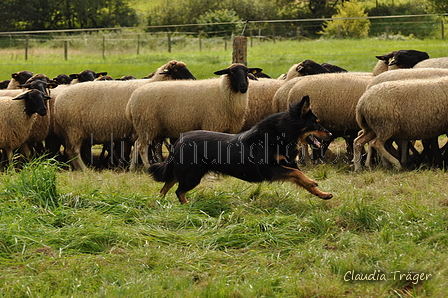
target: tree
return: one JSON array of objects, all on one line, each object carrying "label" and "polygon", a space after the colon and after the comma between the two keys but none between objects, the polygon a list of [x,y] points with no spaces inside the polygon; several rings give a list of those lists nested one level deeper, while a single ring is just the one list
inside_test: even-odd
[{"label": "tree", "polygon": [[[208,36],[221,35],[230,35],[230,33],[235,33],[236,29],[241,27],[241,25],[237,23],[241,19],[237,16],[235,11],[226,9],[212,11],[211,10],[200,16],[199,17],[197,23],[202,24],[209,23],[213,25],[201,26],[198,28],[208,34]],[[215,23],[229,23],[227,24],[213,24]]]},{"label": "tree", "polygon": [[[345,2],[344,4],[340,5],[337,10],[339,12],[331,17],[336,20],[326,21],[324,24],[324,29],[322,35],[329,37],[343,37],[362,38],[367,37],[370,29],[370,20],[362,17],[367,17],[367,13],[365,13],[364,7],[362,3],[354,2]],[[337,19],[340,18],[356,18],[361,17],[360,19]]]}]

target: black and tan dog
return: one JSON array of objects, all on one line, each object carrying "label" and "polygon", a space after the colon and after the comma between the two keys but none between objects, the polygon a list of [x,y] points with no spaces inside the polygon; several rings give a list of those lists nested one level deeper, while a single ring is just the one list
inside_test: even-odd
[{"label": "black and tan dog", "polygon": [[320,145],[316,138],[325,139],[330,137],[331,133],[321,126],[318,119],[310,108],[310,98],[306,95],[301,101],[290,106],[289,110],[266,117],[249,130],[238,134],[230,134],[199,130],[184,133],[173,146],[166,162],[150,165],[149,172],[157,182],[166,182],[160,193],[164,196],[172,186],[178,182],[177,197],[182,204],[187,204],[186,193],[198,185],[205,174],[212,172],[228,175],[250,182],[277,181],[290,181],[302,187],[322,199],[332,199],[332,194],[320,191],[316,182],[305,175],[297,166],[298,142],[307,142],[313,145]]}]

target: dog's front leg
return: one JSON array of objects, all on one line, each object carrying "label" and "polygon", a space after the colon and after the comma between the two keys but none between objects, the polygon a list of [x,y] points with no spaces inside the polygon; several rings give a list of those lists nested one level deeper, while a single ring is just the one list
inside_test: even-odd
[{"label": "dog's front leg", "polygon": [[323,192],[317,188],[318,185],[316,181],[313,180],[307,176],[301,171],[299,169],[284,167],[283,168],[287,170],[286,176],[284,180],[288,180],[306,189],[306,190],[322,199],[327,200],[332,198],[333,196],[331,193]]}]

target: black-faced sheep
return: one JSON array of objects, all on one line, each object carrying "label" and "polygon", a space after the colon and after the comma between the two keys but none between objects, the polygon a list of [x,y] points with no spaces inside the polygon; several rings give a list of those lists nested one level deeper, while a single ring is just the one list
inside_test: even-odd
[{"label": "black-faced sheep", "polygon": [[370,143],[384,160],[390,163],[398,169],[403,169],[400,161],[387,151],[384,146],[387,141],[392,138],[396,140],[417,140],[430,138],[445,134],[448,130],[448,88],[448,78],[439,78],[437,79],[421,79],[386,82],[370,87],[359,100],[356,109],[356,119],[362,130],[360,134],[354,141],[354,156],[353,161],[355,170],[361,169],[361,152],[365,144]]},{"label": "black-faced sheep", "polygon": [[146,151],[151,142],[159,136],[168,137],[178,137],[184,132],[201,129],[220,132],[239,133],[244,122],[244,116],[248,101],[248,92],[249,84],[247,74],[253,70],[242,64],[233,64],[227,68],[213,73],[221,76],[220,78],[195,81],[157,82],[143,86],[134,91],[129,101],[126,111],[127,115],[134,125],[137,137],[135,153],[132,159],[131,169],[135,169],[136,156],[139,152],[145,167],[149,167],[149,162]]},{"label": "black-faced sheep", "polygon": [[0,81],[0,89],[6,89],[8,86],[11,80],[2,80],[4,81]]},{"label": "black-faced sheep", "polygon": [[[333,135],[332,139],[325,142],[323,149],[326,149],[333,139],[339,137],[344,137],[346,140],[348,154],[352,153],[351,145],[359,130],[355,115],[357,102],[364,92],[367,86],[373,77],[365,76],[355,76],[348,73],[332,73],[330,74],[322,74],[306,77],[296,82],[289,92],[287,101],[288,105],[300,101],[303,96],[307,95],[311,98],[313,106],[312,109],[318,117],[323,126],[327,128]],[[305,150],[304,158],[307,163],[309,158]]]},{"label": "black-faced sheep", "polygon": [[45,101],[49,97],[37,90],[29,90],[31,91],[26,91],[15,97],[0,97],[0,124],[2,128],[0,131],[0,146],[3,150],[2,159],[2,164],[6,161],[10,164],[12,163],[13,155],[13,151],[21,146],[28,138],[32,126],[38,114],[41,116],[45,116],[47,112]]},{"label": "black-faced sheep", "polygon": [[414,50],[400,50],[395,52],[394,52],[393,56],[390,60],[388,65],[391,66],[395,65],[396,67],[401,68],[411,68],[413,67],[420,62],[430,58],[427,52],[425,52]]},{"label": "black-faced sheep", "polygon": [[187,68],[185,63],[172,60],[158,69],[152,79],[148,80],[143,79],[139,80],[87,82],[82,84],[72,85],[59,93],[54,103],[55,117],[55,133],[65,140],[65,152],[68,158],[72,160],[72,165],[75,170],[85,170],[86,166],[81,157],[81,147],[84,141],[88,141],[89,145],[117,142],[131,138],[133,133],[132,124],[125,115],[126,105],[133,91],[139,87],[154,82],[163,80],[194,79],[194,77]]},{"label": "black-faced sheep", "polygon": [[83,82],[93,81],[97,78],[107,75],[107,72],[103,72],[97,73],[91,70],[85,70],[77,74],[70,74],[70,76],[69,77],[73,80],[69,83],[71,84],[75,84]]},{"label": "black-faced sheep", "polygon": [[70,84],[73,79],[69,76],[65,74],[60,74],[53,78],[53,80],[54,82],[60,85],[65,84]]},{"label": "black-faced sheep", "polygon": [[16,89],[20,88],[19,85],[24,84],[29,78],[33,76],[33,73],[29,71],[19,71],[21,72],[13,73],[11,76],[12,78],[9,83],[7,89]]},{"label": "black-faced sheep", "polygon": [[273,104],[273,98],[279,88],[294,78],[329,72],[317,63],[311,60],[306,60],[290,67],[284,79],[271,79],[249,80],[249,86],[248,105],[245,116],[245,121],[242,130],[247,130],[267,116],[277,113],[277,109]]}]

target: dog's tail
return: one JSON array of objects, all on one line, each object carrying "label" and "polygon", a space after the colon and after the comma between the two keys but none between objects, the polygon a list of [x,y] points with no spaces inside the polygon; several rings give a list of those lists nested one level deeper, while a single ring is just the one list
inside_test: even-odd
[{"label": "dog's tail", "polygon": [[148,173],[152,176],[155,181],[160,182],[165,182],[165,183],[173,181],[175,177],[174,176],[174,166],[172,162],[163,162],[161,163],[156,163],[150,166],[148,170]]}]

